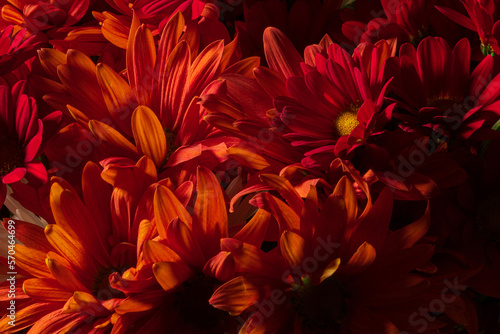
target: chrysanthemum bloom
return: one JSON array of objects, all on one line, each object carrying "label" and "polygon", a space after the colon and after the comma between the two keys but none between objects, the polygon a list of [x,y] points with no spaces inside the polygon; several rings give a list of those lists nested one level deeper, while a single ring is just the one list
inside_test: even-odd
[{"label": "chrysanthemum bloom", "polygon": [[47,172],[41,161],[37,160],[49,135],[57,129],[62,116],[60,112],[54,112],[39,120],[38,110],[34,98],[26,96],[27,85],[26,81],[20,81],[12,87],[12,91],[8,86],[0,86],[0,143],[0,175],[1,179],[0,190],[0,204],[5,200],[6,190],[6,184],[18,182],[24,178],[29,182],[40,185],[47,181]]},{"label": "chrysanthemum bloom", "polygon": [[[288,205],[268,193],[257,194],[254,203],[275,216],[279,223],[280,235],[278,248],[266,253],[253,245],[233,239],[222,239],[222,250],[233,255],[235,271],[243,274],[220,286],[210,300],[210,304],[246,320],[239,333],[398,333],[402,332],[415,333],[423,332],[432,333],[445,324],[433,321],[426,321],[426,328],[415,322],[420,307],[428,307],[430,302],[443,296],[460,301],[456,291],[446,290],[441,278],[440,288],[436,288],[435,283],[425,268],[434,266],[430,262],[435,247],[422,239],[429,227],[429,210],[418,220],[401,229],[394,231],[388,229],[392,208],[392,197],[389,188],[382,191],[374,204],[369,201],[362,213],[356,201],[352,184],[345,177],[341,179],[334,191],[323,204],[318,199],[317,189],[313,186],[304,202],[283,180],[273,177],[276,188],[286,200]],[[458,302],[448,309],[446,305],[440,312],[464,315],[465,309],[454,309]],[[263,233],[262,226],[255,226],[255,233]]]},{"label": "chrysanthemum bloom", "polygon": [[[386,41],[381,41],[377,45],[355,50],[353,57],[335,44],[330,45],[326,56],[319,53],[314,55],[314,65],[306,65],[294,64],[300,66],[304,76],[288,76],[286,83],[288,95],[274,98],[277,114],[273,121],[276,125],[285,126],[288,130],[284,136],[293,141],[292,145],[304,148],[306,152],[301,164],[325,170],[336,156],[346,158],[369,137],[383,131],[385,125],[390,119],[393,105],[383,109],[383,103],[389,81],[383,82],[384,62],[391,54],[391,49]],[[278,46],[278,41],[284,37],[271,29],[266,32],[269,45],[272,67],[284,68],[293,62]]]},{"label": "chrysanthemum bloom", "polygon": [[498,43],[500,36],[500,21],[494,22],[493,14],[495,13],[495,1],[489,1],[464,0],[460,2],[465,8],[469,17],[465,16],[454,9],[440,6],[435,6],[438,10],[455,22],[465,27],[478,33],[480,42],[480,49],[484,56],[488,55],[492,55],[492,56],[500,54],[500,47]]},{"label": "chrysanthemum bloom", "polygon": [[63,330],[75,330],[80,329],[84,332],[90,332],[95,326],[98,332],[105,332],[110,323],[114,308],[125,295],[109,286],[108,277],[112,272],[122,272],[136,263],[128,263],[127,252],[135,253],[135,248],[124,240],[120,240],[116,229],[117,225],[110,212],[109,205],[112,195],[111,188],[100,176],[101,170],[97,165],[90,163],[86,166],[82,182],[83,201],[71,186],[62,179],[53,178],[50,195],[50,206],[55,224],[49,224],[44,228],[20,221],[16,221],[16,236],[22,244],[16,244],[16,265],[20,275],[16,282],[23,286],[16,296],[19,300],[16,316],[16,327],[8,325],[9,318],[5,316],[0,320],[0,330],[4,333],[12,333],[33,325],[30,331],[34,333],[53,333]]},{"label": "chrysanthemum bloom", "polygon": [[406,110],[395,112],[394,117],[401,120],[408,131],[418,130],[428,137],[432,138],[436,145],[445,141],[449,142],[458,139],[484,139],[496,134],[489,129],[500,116],[500,110],[498,104],[500,93],[497,87],[500,76],[493,77],[493,57],[485,57],[471,74],[470,67],[471,52],[469,42],[465,39],[460,40],[452,50],[446,41],[439,37],[428,37],[423,39],[416,50],[412,44],[405,44],[400,48],[399,57],[392,58],[387,61],[386,70],[387,75],[393,77],[391,89],[398,97],[401,106]]},{"label": "chrysanthemum bloom", "polygon": [[[234,63],[235,41],[225,46],[223,41],[215,41],[198,53],[199,35],[198,29],[184,31],[186,23],[182,15],[177,12],[162,30],[158,51],[151,31],[143,25],[139,25],[137,17],[133,21],[127,54],[127,69],[128,83],[123,77],[108,66],[101,63],[95,66],[90,59],[77,51],[71,49],[66,55],[52,50],[41,50],[40,55],[41,63],[52,80],[42,79],[41,83],[47,83],[56,88],[55,93],[46,94],[44,98],[51,106],[64,108],[80,124],[89,129],[105,146],[113,149],[113,155],[135,159],[143,155],[149,156],[159,170],[177,165],[193,159],[205,159],[211,168],[226,158],[226,145],[232,141],[202,120],[203,114],[198,103],[198,97],[211,81],[224,72],[248,73],[257,64],[255,59],[248,59]],[[63,85],[55,84],[59,80]]]},{"label": "chrysanthemum bloom", "polygon": [[197,171],[194,207],[188,213],[185,200],[179,199],[167,185],[158,185],[154,194],[154,218],[140,223],[137,245],[138,249],[138,266],[127,271],[122,275],[116,274],[110,278],[112,286],[131,295],[116,308],[117,321],[114,328],[116,333],[151,333],[160,331],[186,333],[222,333],[226,330],[233,333],[237,322],[225,313],[212,307],[207,301],[220,284],[234,277],[234,272],[232,254],[225,252],[220,253],[220,239],[228,236],[228,224],[227,211],[223,192],[215,175],[205,167],[199,167]]},{"label": "chrysanthemum bloom", "polygon": [[[265,115],[255,115],[270,119],[274,129],[274,133],[287,140],[294,146],[306,153],[302,161],[303,165],[325,170],[336,156],[346,157],[368,137],[383,130],[384,125],[389,121],[392,107],[382,109],[383,100],[389,82],[383,82],[384,63],[394,50],[384,41],[372,46],[357,49],[353,57],[337,45],[325,41],[326,50],[322,50],[321,46],[313,46],[307,49],[305,62],[292,45],[285,35],[275,28],[268,28],[264,34],[264,43],[267,62],[272,70],[261,68],[256,69],[255,76],[264,89],[272,95],[275,110],[271,110]],[[216,108],[204,103],[206,107],[217,112]],[[243,107],[250,109],[252,101]],[[209,121],[218,122],[212,117]],[[275,152],[276,156],[284,152]]]}]

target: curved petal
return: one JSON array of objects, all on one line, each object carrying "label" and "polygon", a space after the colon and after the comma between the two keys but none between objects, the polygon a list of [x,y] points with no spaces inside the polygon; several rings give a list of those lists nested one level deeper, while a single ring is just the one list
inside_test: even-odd
[{"label": "curved petal", "polygon": [[135,110],[132,116],[132,129],[138,152],[149,156],[154,162],[157,168],[159,168],[163,165],[167,152],[167,140],[162,126],[155,113],[149,108],[145,106],[138,106]]},{"label": "curved petal", "polygon": [[153,271],[156,278],[158,282],[162,287],[165,291],[169,291],[179,286],[193,275],[192,271],[184,265],[176,262],[158,262],[153,265]]}]

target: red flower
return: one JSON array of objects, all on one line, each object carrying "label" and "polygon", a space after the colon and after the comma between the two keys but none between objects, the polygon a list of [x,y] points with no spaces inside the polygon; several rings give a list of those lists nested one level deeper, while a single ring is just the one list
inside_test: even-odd
[{"label": "red flower", "polygon": [[500,116],[499,94],[496,83],[500,81],[500,75],[492,78],[493,70],[493,59],[489,57],[485,58],[470,74],[470,49],[469,42],[465,39],[460,40],[452,51],[446,41],[439,37],[428,37],[421,41],[416,51],[412,44],[405,44],[400,48],[399,57],[389,59],[386,67],[388,76],[394,76],[391,88],[400,97],[401,104],[410,114],[404,111],[394,113],[394,117],[402,120],[404,125],[415,130],[416,126],[421,130],[428,129],[423,133],[430,136],[433,130],[438,133],[441,141],[452,140],[456,138],[462,138],[467,139],[475,133],[477,138],[484,138],[496,134],[489,129]]},{"label": "red flower", "polygon": [[181,188],[174,189],[170,180],[166,179],[152,186],[154,193],[150,198],[155,218],[142,220],[138,230],[137,248],[138,264],[121,275],[117,274],[110,277],[111,285],[127,294],[128,298],[116,308],[116,323],[114,329],[116,333],[154,332],[205,333],[222,333],[225,329],[234,332],[236,321],[226,314],[208,304],[208,300],[215,289],[223,282],[235,276],[231,269],[232,257],[231,253],[220,253],[220,239],[228,236],[228,219],[224,195],[217,179],[212,172],[203,167],[199,167],[196,174],[197,180],[194,206],[191,213],[185,208],[190,202],[191,192]]},{"label": "red flower", "polygon": [[2,30],[0,33],[0,76],[13,71],[19,66],[29,59],[36,55],[36,49],[40,47],[44,42],[40,40],[40,38],[36,36],[30,36],[25,29],[18,29],[17,27],[10,25]]},{"label": "red flower", "polygon": [[463,0],[461,2],[465,8],[470,17],[467,17],[452,9],[440,6],[435,6],[438,10],[455,22],[465,27],[478,33],[481,44],[480,47],[483,55],[496,55],[500,54],[499,37],[500,39],[500,21],[494,22],[493,17],[495,10],[495,1]]},{"label": "red flower", "polygon": [[[5,198],[6,184],[14,183],[19,181],[24,178],[35,184],[42,184],[47,182],[47,172],[41,161],[37,160],[40,153],[50,132],[56,130],[62,116],[60,112],[54,112],[41,119],[38,118],[38,113],[35,99],[26,95],[26,81],[19,81],[11,90],[6,86],[0,86],[0,141],[2,144],[0,147],[0,176],[1,180],[0,189],[0,201],[2,204]],[[44,134],[44,127],[46,127],[49,131]]]}]

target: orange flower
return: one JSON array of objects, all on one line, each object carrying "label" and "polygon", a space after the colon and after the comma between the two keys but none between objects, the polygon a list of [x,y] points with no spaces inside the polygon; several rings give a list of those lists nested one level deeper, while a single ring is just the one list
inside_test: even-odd
[{"label": "orange flower", "polygon": [[41,83],[55,89],[56,93],[48,93],[44,98],[53,107],[65,110],[79,123],[87,128],[106,145],[113,148],[114,155],[136,159],[143,155],[149,156],[159,170],[168,167],[172,167],[193,159],[200,159],[212,168],[226,159],[226,143],[230,146],[233,140],[226,137],[202,120],[204,113],[198,103],[198,97],[209,83],[222,73],[234,72],[249,75],[252,68],[258,64],[257,59],[251,58],[234,63],[235,41],[224,46],[223,41],[214,41],[198,54],[199,34],[196,29],[183,31],[187,24],[181,13],[176,13],[162,30],[158,51],[151,31],[134,17],[128,40],[127,57],[127,80],[103,62],[95,66],[88,57],[72,49],[65,55],[57,51],[44,49],[39,52],[42,65],[50,78],[39,78]]},{"label": "orange flower", "polygon": [[154,219],[140,222],[138,241],[138,266],[126,271],[123,275],[115,274],[110,278],[112,286],[131,296],[116,308],[118,319],[114,329],[118,333],[127,332],[128,328],[133,328],[133,332],[158,332],[162,331],[185,333],[221,333],[226,330],[234,331],[236,322],[223,312],[214,308],[208,304],[208,300],[213,292],[221,283],[235,276],[231,269],[232,255],[226,252],[220,253],[220,239],[228,236],[228,224],[227,211],[222,189],[213,173],[204,167],[199,167],[197,171],[196,200],[191,214],[185,208],[187,203],[181,201],[171,188],[165,185],[158,184],[154,193]]},{"label": "orange flower", "polygon": [[111,187],[100,177],[101,170],[96,164],[88,163],[84,171],[82,182],[83,202],[75,190],[63,179],[53,177],[50,193],[50,206],[56,224],[48,224],[44,229],[38,226],[20,221],[16,221],[16,238],[22,243],[16,244],[16,265],[19,269],[18,284],[22,284],[22,289],[17,296],[23,303],[18,307],[16,315],[16,327],[11,327],[8,323],[9,319],[5,315],[0,321],[0,330],[4,333],[12,333],[33,325],[31,331],[38,333],[53,333],[63,329],[88,329],[106,327],[113,321],[112,317],[114,309],[126,295],[108,285],[108,276],[114,272],[121,272],[134,264],[127,261],[127,252],[136,250],[134,246],[119,239],[109,237],[117,235],[116,224],[111,224],[112,216],[109,210],[109,204],[112,197]]},{"label": "orange flower", "polygon": [[[412,313],[440,296],[438,288],[431,288],[435,282],[427,277],[428,272],[423,269],[429,266],[435,247],[422,239],[429,227],[429,210],[417,221],[399,230],[390,231],[388,227],[392,211],[392,195],[388,188],[382,191],[372,206],[370,198],[363,211],[358,206],[353,185],[345,176],[340,180],[333,192],[324,202],[318,201],[318,193],[313,186],[304,202],[285,179],[271,175],[262,175],[285,199],[287,204],[268,193],[258,194],[251,202],[272,214],[279,223],[280,233],[278,246],[275,250],[265,253],[253,245],[234,239],[222,239],[222,250],[231,254],[234,259],[235,271],[243,274],[220,286],[210,300],[211,304],[236,316],[242,316],[248,318],[239,333],[269,332],[304,333],[398,333],[403,330],[416,334],[421,327],[409,320]],[[428,333],[443,325],[436,322],[427,326]],[[262,232],[261,226],[254,227]]]}]

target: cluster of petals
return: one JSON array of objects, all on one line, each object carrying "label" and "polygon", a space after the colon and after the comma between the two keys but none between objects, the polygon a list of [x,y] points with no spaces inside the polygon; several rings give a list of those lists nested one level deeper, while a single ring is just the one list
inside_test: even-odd
[{"label": "cluster of petals", "polygon": [[381,334],[500,333],[500,192],[500,65],[500,9],[494,0],[322,0],[214,0],[82,0],[0,0],[0,202],[2,209],[0,236],[0,332],[38,334],[69,333],[120,334],[150,333],[227,334]]}]

